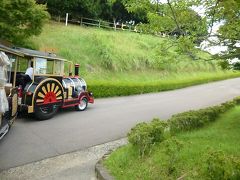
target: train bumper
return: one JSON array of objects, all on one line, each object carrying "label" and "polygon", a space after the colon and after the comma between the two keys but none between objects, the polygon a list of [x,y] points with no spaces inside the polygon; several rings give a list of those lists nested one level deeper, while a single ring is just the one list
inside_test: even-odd
[{"label": "train bumper", "polygon": [[94,103],[94,99],[93,94],[92,92],[88,92],[88,97],[89,95],[88,99],[89,103],[93,103],[92,104]]}]

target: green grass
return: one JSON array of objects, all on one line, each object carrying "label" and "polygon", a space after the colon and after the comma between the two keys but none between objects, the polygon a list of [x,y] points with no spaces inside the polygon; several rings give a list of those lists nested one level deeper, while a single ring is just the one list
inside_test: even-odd
[{"label": "green grass", "polygon": [[[201,129],[189,132],[186,132],[176,135],[175,140],[184,143],[180,151],[174,150],[175,154],[171,157],[168,155],[169,149],[177,149],[170,140],[170,146],[167,148],[168,141],[165,141],[155,146],[154,150],[150,155],[143,158],[140,158],[134,148],[130,145],[123,147],[112,153],[108,159],[104,161],[105,166],[109,169],[112,175],[118,179],[124,180],[125,179],[176,179],[184,175],[185,179],[207,179],[201,173],[205,167],[204,164],[205,159],[209,152],[221,150],[222,151],[229,156],[234,156],[240,158],[240,145],[239,141],[240,137],[240,128],[239,124],[240,120],[240,108],[239,106],[224,114],[215,122],[208,125]],[[169,174],[169,166],[176,168],[173,172]],[[172,166],[170,163],[172,159]]]},{"label": "green grass", "polygon": [[[160,91],[179,88],[207,82],[235,77],[239,77],[240,73],[236,73],[231,71],[222,71],[215,61],[192,60],[189,56],[179,51],[177,43],[173,44],[173,39],[169,38],[162,38],[150,35],[139,34],[126,31],[111,31],[102,29],[83,27],[71,25],[66,27],[62,24],[51,22],[45,26],[44,30],[40,36],[30,39],[33,43],[32,47],[42,50],[55,49],[57,54],[69,60],[80,64],[80,73],[86,80],[89,86],[96,96],[100,97],[135,94]],[[196,49],[196,58],[202,58],[206,59],[210,58],[210,54]],[[104,92],[101,88],[103,84],[107,88],[111,87],[108,93],[104,94]],[[118,86],[123,87],[121,93],[118,89]],[[142,86],[154,88],[141,88]],[[140,88],[138,91],[133,89]]]},{"label": "green grass", "polygon": [[[153,70],[153,69],[169,71],[170,70],[178,72],[190,71],[193,72],[197,69],[199,71],[204,70],[212,70],[217,68],[214,63],[193,61],[186,55],[177,51],[178,46],[177,45],[172,46],[172,39],[156,37],[151,35],[145,35],[122,31],[110,31],[102,29],[92,28],[84,28],[77,26],[70,25],[66,27],[62,24],[51,22],[51,24],[47,24],[44,29],[43,33],[39,36],[32,39],[38,49],[49,49],[53,48],[56,49],[58,54],[74,62],[80,63],[83,73],[92,72],[102,73],[102,71],[120,72],[125,71],[132,71]],[[197,50],[196,54],[200,57],[209,58],[210,54]]]}]

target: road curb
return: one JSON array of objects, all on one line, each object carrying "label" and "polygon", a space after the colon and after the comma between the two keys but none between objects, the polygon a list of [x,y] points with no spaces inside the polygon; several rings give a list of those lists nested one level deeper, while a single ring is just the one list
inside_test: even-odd
[{"label": "road curb", "polygon": [[105,168],[103,164],[103,160],[107,158],[110,154],[112,152],[109,152],[106,154],[96,163],[95,168],[96,178],[99,180],[112,180],[116,179],[114,177],[110,175],[109,171]]}]

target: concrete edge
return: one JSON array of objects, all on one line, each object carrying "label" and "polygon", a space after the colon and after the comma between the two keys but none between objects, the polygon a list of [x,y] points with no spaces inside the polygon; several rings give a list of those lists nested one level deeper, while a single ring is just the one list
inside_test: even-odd
[{"label": "concrete edge", "polygon": [[99,180],[112,180],[116,179],[114,177],[110,175],[109,171],[105,168],[103,164],[103,160],[107,158],[112,152],[113,151],[110,151],[104,155],[96,164],[95,166],[95,170],[96,178]]}]

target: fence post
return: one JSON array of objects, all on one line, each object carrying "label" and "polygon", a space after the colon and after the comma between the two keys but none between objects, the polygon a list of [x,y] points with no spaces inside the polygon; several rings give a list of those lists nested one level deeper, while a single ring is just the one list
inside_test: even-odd
[{"label": "fence post", "polygon": [[66,13],[66,17],[65,26],[69,25],[68,24],[68,13]]},{"label": "fence post", "polygon": [[101,25],[101,21],[99,20],[98,28],[99,27],[100,29]]},{"label": "fence post", "polygon": [[82,27],[83,19],[81,16],[80,23],[80,27],[81,25]]},{"label": "fence post", "polygon": [[116,32],[116,19],[114,17],[113,21],[114,19],[114,29]]}]

